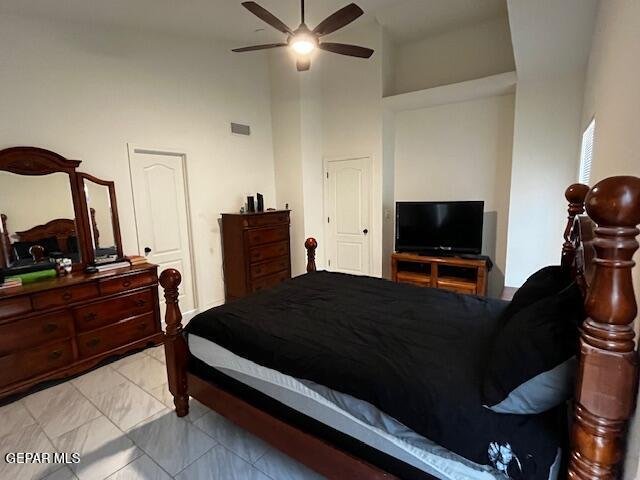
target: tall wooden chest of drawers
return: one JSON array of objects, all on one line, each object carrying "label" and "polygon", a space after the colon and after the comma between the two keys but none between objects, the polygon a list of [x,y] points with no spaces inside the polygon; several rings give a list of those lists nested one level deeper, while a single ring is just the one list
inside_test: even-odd
[{"label": "tall wooden chest of drawers", "polygon": [[94,274],[75,272],[70,275],[0,291],[0,398],[24,391],[40,382],[74,375],[90,368],[106,358],[162,341],[158,296],[157,266],[148,264]]},{"label": "tall wooden chest of drawers", "polygon": [[290,246],[289,228],[290,222],[289,210],[241,214],[222,214],[222,227],[224,274],[226,300],[230,301],[279,283],[291,277]]}]

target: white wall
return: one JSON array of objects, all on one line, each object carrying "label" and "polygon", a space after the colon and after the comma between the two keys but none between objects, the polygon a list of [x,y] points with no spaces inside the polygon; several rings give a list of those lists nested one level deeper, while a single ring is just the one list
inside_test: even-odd
[{"label": "white wall", "polygon": [[424,39],[416,42],[395,46],[395,71],[392,92],[385,88],[385,95],[404,93],[488,76],[515,70],[515,66],[508,19],[503,16],[485,22]]},{"label": "white wall", "polygon": [[[322,73],[322,107],[323,125],[322,156],[326,158],[368,156],[372,158],[372,201],[370,210],[371,222],[369,229],[371,252],[371,275],[382,276],[382,263],[388,259],[382,259],[382,130],[383,112],[382,108],[383,70],[383,42],[382,29],[376,21],[362,23],[357,26],[332,36],[332,40],[366,46],[375,50],[374,56],[367,60],[332,54],[322,54],[321,63],[318,67]],[[324,224],[317,227],[324,229]]]},{"label": "white wall", "polygon": [[[204,307],[221,301],[224,297],[218,219],[222,211],[239,211],[245,192],[263,192],[267,208],[275,205],[275,192],[268,69],[265,57],[233,55],[229,50],[231,46],[164,35],[117,30],[104,30],[93,25],[53,23],[3,15],[0,21],[0,74],[0,104],[4,113],[0,125],[0,148],[18,145],[33,145],[50,149],[70,158],[83,160],[80,170],[115,181],[125,254],[138,253],[127,151],[127,142],[146,148],[172,148],[186,151],[195,262],[200,306]],[[229,121],[251,124],[251,137],[234,136],[229,133]]]},{"label": "white wall", "polygon": [[434,201],[483,200],[485,204],[485,237],[483,241],[483,252],[490,256],[496,265],[490,275],[489,295],[499,296],[502,291],[506,261],[507,225],[509,206],[509,193],[513,131],[514,95],[511,94],[397,113],[395,129],[396,144],[395,159],[395,201]]},{"label": "white wall", "polygon": [[[332,40],[368,46],[377,50],[372,59],[366,60],[317,51],[312,61],[311,71],[298,73],[289,52],[281,50],[270,54],[273,123],[278,202],[291,198],[290,206],[301,204],[303,210],[292,218],[292,242],[293,274],[304,272],[304,237],[314,236],[319,242],[316,262],[319,268],[324,268],[325,260],[323,194],[323,161],[327,158],[358,156],[370,156],[373,162],[372,175],[373,179],[371,217],[372,275],[382,275],[382,46],[382,28],[375,22],[369,21],[332,36]],[[280,179],[281,169],[286,171],[286,181]]]},{"label": "white wall", "polygon": [[584,76],[584,71],[567,72],[556,78],[550,77],[539,79],[519,79],[516,91],[512,169],[507,258],[506,285],[516,287],[522,285],[527,277],[543,266],[559,263],[562,241],[562,234],[566,224],[566,203],[564,192],[569,185],[576,182],[579,153],[580,125]]},{"label": "white wall", "polygon": [[[600,3],[587,73],[582,120],[583,128],[595,114],[596,126],[592,175],[592,184],[606,177],[614,175],[631,175],[640,176],[640,136],[638,130],[640,110],[640,39],[640,3],[623,0],[607,0]],[[628,445],[624,479],[631,480],[640,476],[638,456],[640,449],[640,416],[637,411],[631,430],[631,437]],[[640,304],[640,266],[635,267],[633,274],[636,296]],[[640,253],[635,256],[636,264],[640,265]],[[636,330],[638,330],[638,319],[636,319]]]}]

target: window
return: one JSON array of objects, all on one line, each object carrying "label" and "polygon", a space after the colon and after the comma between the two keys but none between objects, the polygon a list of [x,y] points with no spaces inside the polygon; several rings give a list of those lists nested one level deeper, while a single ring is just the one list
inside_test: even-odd
[{"label": "window", "polygon": [[579,177],[579,182],[588,185],[590,181],[593,151],[595,122],[595,117],[585,130],[582,137],[582,142],[580,158]]}]

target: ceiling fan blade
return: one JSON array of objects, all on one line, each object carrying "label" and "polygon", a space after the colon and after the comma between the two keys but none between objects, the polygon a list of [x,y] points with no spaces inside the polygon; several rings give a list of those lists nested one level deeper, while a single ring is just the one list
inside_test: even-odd
[{"label": "ceiling fan blade", "polygon": [[306,57],[308,58],[297,58],[296,63],[297,71],[301,72],[303,71],[307,71],[310,69],[310,65],[311,61],[310,58]]},{"label": "ceiling fan blade", "polygon": [[327,35],[347,25],[352,22],[363,14],[363,10],[354,3],[351,3],[329,16],[314,28],[313,32],[319,36]]},{"label": "ceiling fan blade", "polygon": [[241,4],[252,13],[271,26],[285,34],[294,35],[290,28],[279,19],[272,14],[267,10],[256,3],[252,1],[246,1]]},{"label": "ceiling fan blade", "polygon": [[273,43],[271,44],[266,44],[251,46],[246,47],[236,48],[231,51],[235,52],[239,52],[237,53],[252,51],[268,49],[281,47],[285,47],[288,45],[285,43]]},{"label": "ceiling fan blade", "polygon": [[338,54],[356,57],[365,58],[370,58],[374,52],[374,50],[367,48],[359,46],[347,44],[327,42],[324,42],[319,45],[320,49]]}]

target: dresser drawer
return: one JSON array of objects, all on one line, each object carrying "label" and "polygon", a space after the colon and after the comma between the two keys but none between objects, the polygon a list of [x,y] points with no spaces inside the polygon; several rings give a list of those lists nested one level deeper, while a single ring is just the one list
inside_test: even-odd
[{"label": "dresser drawer", "polygon": [[0,300],[0,318],[6,318],[17,315],[25,313],[31,311],[31,303],[29,297],[20,297],[12,298],[4,300]]},{"label": "dresser drawer", "polygon": [[136,340],[149,336],[156,332],[154,313],[150,313],[121,322],[117,324],[91,332],[78,335],[78,345],[80,356],[86,358],[94,356],[125,345]]},{"label": "dresser drawer", "polygon": [[34,310],[39,310],[56,307],[63,306],[80,301],[98,297],[98,290],[97,285],[90,283],[65,288],[57,289],[41,293],[34,294],[32,298]]},{"label": "dresser drawer", "polygon": [[263,277],[257,280],[252,281],[251,290],[252,292],[256,292],[272,286],[281,283],[290,278],[289,271],[284,271],[276,274]]},{"label": "dresser drawer", "polygon": [[286,256],[267,262],[259,264],[251,265],[250,270],[251,278],[254,279],[258,278],[278,272],[285,270],[289,270],[290,262],[289,258],[290,257]]},{"label": "dresser drawer", "polygon": [[249,252],[249,259],[251,263],[255,263],[274,258],[280,257],[289,254],[289,245],[287,241],[274,244],[264,245],[251,248]]},{"label": "dresser drawer", "polygon": [[263,228],[246,231],[248,245],[251,246],[287,240],[289,235],[289,227],[288,226],[284,226],[269,228]]},{"label": "dresser drawer", "polygon": [[153,310],[153,295],[151,290],[144,291],[130,294],[80,307],[74,309],[73,314],[77,330],[82,332],[92,330],[124,319],[130,317],[146,313]]},{"label": "dresser drawer", "polygon": [[100,281],[100,291],[102,295],[108,295],[117,293],[153,284],[157,282],[157,278],[154,271],[146,271],[139,273],[126,275]]},{"label": "dresser drawer", "polygon": [[22,350],[52,341],[57,339],[70,338],[72,334],[72,317],[71,312],[66,310],[55,313],[34,317],[5,324],[0,326],[0,355],[5,355],[13,351]]},{"label": "dresser drawer", "polygon": [[287,211],[282,213],[278,213],[255,215],[247,216],[244,220],[245,226],[252,227],[259,227],[280,224],[289,222],[289,215]]},{"label": "dresser drawer", "polygon": [[65,366],[69,364],[73,361],[73,354],[71,341],[67,340],[34,348],[10,355],[0,357],[0,386],[4,386],[16,382],[30,378]]}]

